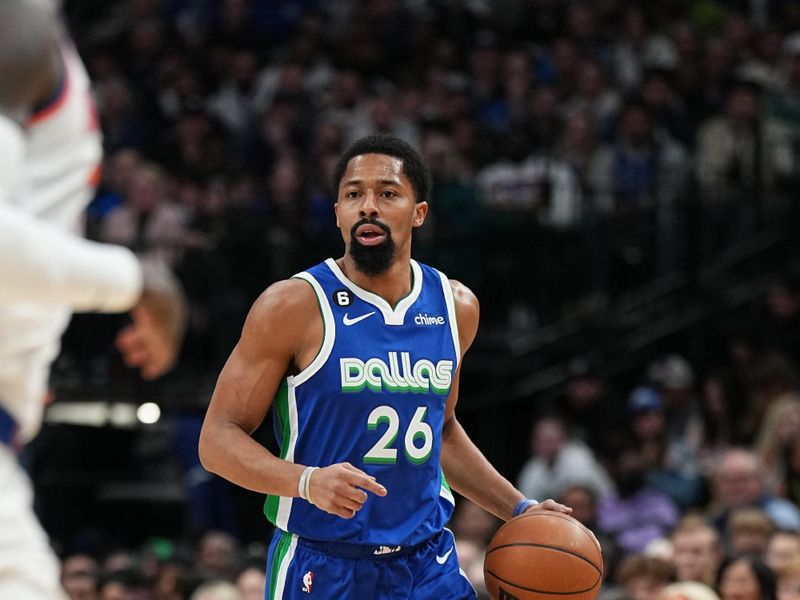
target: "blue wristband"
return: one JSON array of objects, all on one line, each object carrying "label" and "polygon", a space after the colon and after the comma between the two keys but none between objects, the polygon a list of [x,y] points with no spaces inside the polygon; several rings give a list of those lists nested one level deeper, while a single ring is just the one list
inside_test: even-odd
[{"label": "blue wristband", "polygon": [[525,498],[518,503],[515,507],[512,513],[512,517],[516,517],[523,513],[530,507],[534,505],[538,504],[538,501],[531,499]]}]

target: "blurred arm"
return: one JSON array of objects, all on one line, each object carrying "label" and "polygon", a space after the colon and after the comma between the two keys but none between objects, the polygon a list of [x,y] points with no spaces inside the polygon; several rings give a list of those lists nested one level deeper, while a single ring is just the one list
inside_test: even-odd
[{"label": "blurred arm", "polygon": [[137,258],[125,248],[94,243],[61,231],[17,208],[11,201],[21,188],[16,182],[22,169],[24,150],[24,137],[21,129],[0,114],[0,301],[33,301],[46,304],[68,305],[77,311],[121,312],[130,309],[140,297],[142,290],[142,273]]}]

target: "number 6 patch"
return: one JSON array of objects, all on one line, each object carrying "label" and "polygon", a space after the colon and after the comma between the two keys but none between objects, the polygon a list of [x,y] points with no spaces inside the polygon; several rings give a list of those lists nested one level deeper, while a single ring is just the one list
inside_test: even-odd
[{"label": "number 6 patch", "polygon": [[332,297],[333,301],[340,307],[346,307],[351,305],[352,301],[351,294],[349,290],[345,289],[340,289],[333,292]]}]

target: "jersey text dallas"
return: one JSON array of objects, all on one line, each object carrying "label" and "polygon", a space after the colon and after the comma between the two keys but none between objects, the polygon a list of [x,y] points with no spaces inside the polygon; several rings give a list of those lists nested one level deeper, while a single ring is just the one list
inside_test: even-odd
[{"label": "jersey text dallas", "polygon": [[442,395],[449,393],[452,378],[453,360],[442,360],[434,365],[430,360],[422,359],[411,365],[410,352],[388,352],[388,364],[379,358],[373,358],[363,361],[357,358],[340,358],[342,392],[358,392],[366,388],[376,392],[384,391],[399,393],[407,392],[416,393],[424,393],[431,392]]}]

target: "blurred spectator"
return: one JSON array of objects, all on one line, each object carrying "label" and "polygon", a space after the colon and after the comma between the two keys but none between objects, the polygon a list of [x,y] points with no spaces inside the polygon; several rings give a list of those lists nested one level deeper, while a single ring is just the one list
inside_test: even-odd
[{"label": "blurred spectator", "polygon": [[194,573],[193,566],[190,561],[182,557],[176,556],[164,559],[159,564],[158,571],[155,576],[153,585],[155,600],[185,600]]},{"label": "blurred spectator", "polygon": [[617,490],[617,495],[600,500],[598,507],[598,526],[604,532],[614,537],[621,548],[626,552],[641,552],[653,540],[666,537],[678,520],[678,509],[670,497],[646,483],[646,462],[639,448],[623,439],[611,466],[610,471]]},{"label": "blurred spectator", "polygon": [[210,531],[203,535],[197,543],[196,563],[200,572],[208,576],[221,578],[232,581],[238,569],[239,557],[239,549],[237,541],[230,534],[219,531]]},{"label": "blurred spectator", "polygon": [[727,247],[738,239],[751,235],[765,222],[775,222],[786,214],[781,188],[792,174],[794,162],[790,145],[784,129],[772,119],[766,119],[761,116],[760,89],[755,83],[739,81],[727,95],[725,115],[711,118],[703,124],[698,133],[697,150],[697,169],[703,214],[703,246],[705,255],[709,256]]},{"label": "blurred spectator", "polygon": [[680,444],[684,447],[672,457],[674,462],[693,461],[700,445],[701,431],[699,408],[694,392],[695,376],[692,366],[684,357],[677,354],[669,354],[649,364],[647,374],[649,379],[659,388],[664,405],[667,422],[667,436],[672,444]]},{"label": "blurred spectator", "polygon": [[593,532],[601,547],[604,567],[603,572],[604,579],[610,577],[614,572],[621,557],[621,552],[614,538],[604,533],[597,524],[597,498],[595,493],[589,486],[579,484],[567,487],[559,497],[559,501],[573,509],[571,516],[576,519]]},{"label": "blurred spectator", "polygon": [[112,550],[105,555],[101,565],[101,572],[105,574],[120,572],[135,572],[139,570],[141,565],[137,556],[133,549],[121,547]]},{"label": "blurred spectator", "polygon": [[626,7],[623,11],[619,37],[614,45],[612,60],[618,83],[625,93],[637,89],[641,81],[642,73],[645,68],[658,66],[663,67],[671,66],[676,61],[675,52],[669,39],[651,32],[648,14],[638,6],[632,5]]},{"label": "blurred spectator", "polygon": [[719,459],[719,463],[713,477],[713,490],[710,513],[716,527],[724,536],[728,531],[728,520],[733,510],[744,507],[752,507],[761,508],[776,528],[800,530],[800,509],[789,501],[773,496],[765,487],[763,467],[754,452],[743,448],[731,448],[723,453]]},{"label": "blurred spectator", "polygon": [[671,534],[671,540],[673,548],[673,559],[676,569],[676,574],[678,581],[693,581],[702,583],[710,586],[714,585],[718,569],[725,555],[718,532],[697,515],[691,515],[681,519]]},{"label": "blurred spectator", "polygon": [[790,271],[779,275],[772,281],[767,291],[765,302],[765,314],[763,322],[759,324],[758,329],[764,347],[782,353],[791,359],[796,366],[800,361],[800,279]]},{"label": "blurred spectator", "polygon": [[641,90],[641,98],[648,108],[652,116],[655,130],[662,132],[678,142],[686,148],[692,148],[694,144],[692,123],[690,121],[684,101],[676,89],[674,81],[675,73],[671,70],[660,68],[648,69],[644,75]]},{"label": "blurred spectator", "polygon": [[190,596],[189,600],[242,600],[242,596],[236,586],[228,581],[210,581],[199,586]]},{"label": "blurred spectator", "polygon": [[558,140],[555,153],[573,169],[579,180],[582,192],[587,198],[591,198],[592,191],[589,171],[597,150],[597,136],[594,130],[590,114],[584,110],[576,110],[565,119],[563,133]]},{"label": "blurred spectator", "polygon": [[713,371],[706,376],[701,385],[702,419],[702,439],[700,457],[703,472],[707,473],[712,470],[718,454],[737,442],[741,442],[740,432],[741,416],[744,409],[744,394],[737,385],[737,378],[735,373],[730,373],[723,369]]},{"label": "blurred spectator", "polygon": [[99,581],[99,566],[96,560],[89,555],[77,553],[62,558],[61,573],[61,582],[69,600],[98,600],[97,590]]},{"label": "blurred spectator", "polygon": [[599,357],[591,353],[573,357],[568,364],[568,379],[565,385],[563,394],[557,397],[547,408],[564,416],[565,421],[569,424],[575,438],[584,442],[597,456],[601,463],[607,454],[614,436],[623,424],[625,415],[624,407],[605,379],[599,372]]},{"label": "blurred spectator", "polygon": [[574,95],[567,100],[563,110],[568,121],[577,112],[584,112],[588,114],[591,120],[592,131],[600,138],[606,138],[610,134],[613,122],[620,108],[621,102],[620,95],[612,88],[608,86],[606,75],[601,64],[595,61],[587,60],[578,65],[577,88]]},{"label": "blurred spectator", "polygon": [[531,457],[523,467],[518,477],[517,486],[527,497],[541,499],[559,497],[568,486],[576,484],[587,485],[601,500],[614,493],[613,484],[605,470],[596,460],[591,450],[582,442],[571,436],[565,423],[561,418],[553,416],[544,416],[534,424],[531,434]]},{"label": "blurred spectator", "polygon": [[778,573],[777,590],[777,600],[798,600],[800,597],[800,561],[795,561],[786,567],[785,571]]},{"label": "blurred spectator", "polygon": [[[658,558],[645,556],[641,554],[634,553],[625,557],[617,569],[616,579],[623,593],[622,597],[632,600],[657,600],[663,589],[675,580],[675,573],[673,565],[668,561]],[[616,596],[609,594],[602,594],[600,600],[610,600]]]},{"label": "blurred spectator", "polygon": [[764,562],[770,569],[780,577],[784,573],[795,563],[800,563],[800,532],[783,530],[778,529],[773,532],[769,538],[764,556]]},{"label": "blurred spectator", "polygon": [[767,99],[767,114],[786,127],[791,136],[792,144],[796,156],[800,147],[800,33],[795,32],[786,37],[784,41],[780,58],[778,80]]},{"label": "blurred spectator", "polygon": [[733,556],[747,555],[761,558],[766,550],[769,538],[775,528],[762,510],[755,508],[738,508],[731,512],[728,525],[728,555]]},{"label": "blurred spectator", "polygon": [[782,483],[781,488],[784,492],[787,498],[796,505],[800,507],[800,437],[797,437],[790,441],[786,450],[786,472],[784,481]]},{"label": "blurred spectator", "polygon": [[102,176],[97,193],[95,198],[87,209],[87,236],[91,239],[97,239],[100,233],[98,229],[107,215],[123,203],[126,191],[135,172],[141,161],[140,153],[132,148],[122,148],[116,152],[105,157]]},{"label": "blurred spectator", "polygon": [[659,600],[719,600],[719,597],[711,586],[697,581],[687,580],[683,580],[676,583],[670,584],[663,588],[659,596]]},{"label": "blurred spectator", "polygon": [[263,600],[266,596],[266,577],[263,565],[252,565],[247,567],[237,575],[235,582],[242,600]]},{"label": "blurred spectator", "polygon": [[472,540],[485,547],[501,524],[495,517],[476,504],[464,498],[459,500],[452,522],[452,529],[457,539]]},{"label": "blurred spectator", "polygon": [[131,177],[123,205],[114,210],[106,217],[101,230],[101,239],[106,242],[123,245],[139,253],[151,254],[162,259],[168,264],[174,267],[182,256],[184,240],[189,216],[185,209],[170,200],[168,186],[168,176],[161,168],[151,163],[143,163],[137,167]]},{"label": "blurred spectator", "polygon": [[613,290],[627,289],[656,274],[662,274],[677,267],[682,259],[676,252],[683,246],[680,227],[680,202],[686,192],[688,165],[685,150],[662,131],[655,131],[650,108],[638,98],[626,101],[620,113],[617,140],[601,148],[592,167],[592,184],[596,192],[595,203],[607,215],[608,239],[612,245],[609,257]]},{"label": "blurred spectator", "polygon": [[100,582],[98,587],[99,593],[99,600],[149,600],[152,594],[152,587],[150,584],[140,572],[134,569],[126,569],[112,572],[107,572],[100,578]]},{"label": "blurred spectator", "polygon": [[[703,484],[694,450],[690,446],[693,442],[687,433],[682,431],[676,434],[670,435],[667,409],[662,393],[649,386],[639,386],[632,391],[628,399],[629,425],[643,458],[649,485],[671,497],[682,509],[695,504],[701,499]],[[680,406],[675,406],[675,416],[672,425],[678,427],[684,414],[690,412]]]},{"label": "blurred spectator", "polygon": [[259,66],[257,56],[251,51],[240,49],[234,51],[231,56],[227,78],[216,93],[208,99],[207,104],[209,113],[215,116],[234,136],[241,136],[259,112],[260,107],[256,105],[255,96],[256,88],[255,84]]},{"label": "blurred spectator", "polygon": [[[750,435],[749,439],[774,463],[776,456],[766,448],[771,444],[781,445],[785,443],[784,436],[769,444],[764,440],[764,436],[778,434],[790,437],[797,426],[795,419],[790,417],[787,430],[779,431],[774,414],[771,420],[767,419],[768,412],[777,406],[777,410],[780,416],[790,416],[793,406],[798,400],[798,376],[796,368],[786,356],[772,352],[764,352],[753,364],[747,377],[749,397],[748,408],[742,419],[742,430]],[[762,427],[769,430],[761,433]],[[769,464],[769,468],[774,468],[775,464]],[[775,481],[769,481],[770,485]]]},{"label": "blurred spectator", "polygon": [[718,577],[717,589],[721,600],[776,600],[776,581],[774,573],[762,562],[757,558],[746,556],[730,558],[721,566]]},{"label": "blurred spectator", "polygon": [[784,485],[788,471],[787,459],[791,443],[800,437],[800,394],[795,390],[782,394],[771,401],[762,421],[756,440],[755,449],[766,470],[765,479],[769,488],[785,496],[786,492]]},{"label": "blurred spectator", "polygon": [[486,550],[489,542],[501,523],[498,519],[464,497],[459,500],[451,525],[455,541],[455,546],[461,568],[481,598],[489,598],[484,579],[483,566]]}]

